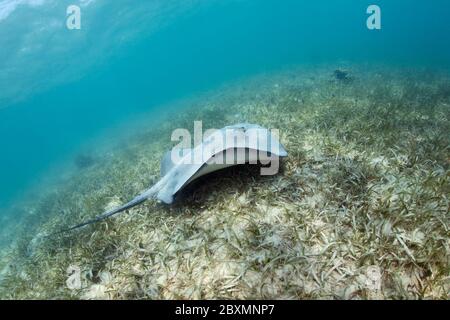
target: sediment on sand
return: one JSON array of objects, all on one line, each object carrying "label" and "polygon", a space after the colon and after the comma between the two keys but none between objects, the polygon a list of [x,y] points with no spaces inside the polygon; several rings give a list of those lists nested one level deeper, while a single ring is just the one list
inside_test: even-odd
[{"label": "sediment on sand", "polygon": [[[0,298],[146,299],[257,298],[335,298],[358,299],[393,298],[449,298],[449,185],[450,79],[448,73],[423,70],[405,70],[388,67],[345,66],[352,81],[340,81],[332,75],[339,66],[301,67],[243,80],[183,103],[182,109],[190,112],[174,112],[158,127],[139,126],[129,138],[120,140],[108,153],[93,154],[89,159],[97,159],[63,181],[21,205],[27,211],[8,232],[20,235],[20,240],[2,251],[0,262],[1,277]],[[188,190],[174,206],[166,206],[150,201],[116,217],[76,232],[44,241],[30,250],[30,242],[40,232],[52,232],[94,216],[127,201],[158,179],[160,158],[171,147],[170,134],[176,128],[192,129],[194,120],[202,120],[204,128],[218,128],[243,121],[281,130],[281,141],[289,152],[279,176],[261,177],[250,167],[234,168],[207,177]],[[69,270],[80,270],[80,288],[70,288],[67,284]],[[377,283],[371,285],[373,271],[380,275]]]}]

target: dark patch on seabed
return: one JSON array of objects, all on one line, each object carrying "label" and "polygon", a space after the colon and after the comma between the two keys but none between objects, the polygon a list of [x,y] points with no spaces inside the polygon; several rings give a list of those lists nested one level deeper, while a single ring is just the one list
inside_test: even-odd
[{"label": "dark patch on seabed", "polygon": [[[288,71],[257,76],[228,86],[187,103],[189,112],[170,114],[160,128],[136,128],[136,134],[127,140],[119,140],[108,156],[94,152],[79,155],[75,160],[75,172],[57,185],[41,186],[37,196],[23,202],[16,208],[20,220],[3,227],[2,238],[7,239],[13,235],[19,240],[3,248],[0,255],[0,298],[160,299],[233,298],[448,298],[449,250],[448,246],[450,177],[449,135],[450,129],[450,81],[448,72],[388,67],[373,67],[347,64],[292,68]],[[226,125],[246,121],[281,130],[281,141],[290,153],[277,176],[261,177],[250,167],[233,168],[204,178],[189,187],[172,207],[150,201],[114,218],[72,233],[50,238],[40,237],[89,218],[126,201],[158,180],[159,161],[170,146],[170,132],[176,128],[191,128],[194,120],[203,120],[205,127],[221,128]]]}]

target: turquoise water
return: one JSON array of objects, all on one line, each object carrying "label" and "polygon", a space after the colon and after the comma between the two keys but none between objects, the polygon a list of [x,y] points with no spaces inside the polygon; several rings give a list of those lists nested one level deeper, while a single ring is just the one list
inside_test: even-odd
[{"label": "turquoise water", "polygon": [[[48,0],[0,0],[0,208],[16,204],[30,186],[37,184],[47,171],[63,163],[89,140],[116,126],[120,126],[144,114],[160,114],[159,106],[168,102],[197,94],[242,77],[299,64],[379,63],[400,66],[414,66],[447,69],[450,63],[449,18],[450,4],[448,0],[421,1],[417,0],[378,0],[368,1],[350,0],[330,1],[272,0],[145,1],[137,0],[105,1]],[[382,8],[382,31],[369,31],[366,27],[366,7],[375,3]],[[67,30],[65,10],[69,4],[79,4],[82,11],[82,30]]]}]

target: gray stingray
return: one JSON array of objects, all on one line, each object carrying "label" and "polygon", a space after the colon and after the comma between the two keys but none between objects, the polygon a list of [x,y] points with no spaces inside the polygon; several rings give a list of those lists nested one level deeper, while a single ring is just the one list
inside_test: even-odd
[{"label": "gray stingray", "polygon": [[287,156],[287,152],[272,132],[258,125],[244,123],[223,128],[215,131],[194,148],[175,148],[167,153],[161,161],[161,179],[153,186],[126,204],[64,231],[70,231],[100,221],[138,205],[149,199],[155,198],[167,204],[172,204],[175,195],[191,182],[207,174],[229,167],[241,164],[255,164],[259,162],[266,164],[271,164]]}]

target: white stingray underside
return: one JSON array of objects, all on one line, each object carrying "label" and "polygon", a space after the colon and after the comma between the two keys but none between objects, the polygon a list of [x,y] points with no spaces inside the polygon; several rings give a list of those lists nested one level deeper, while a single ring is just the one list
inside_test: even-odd
[{"label": "white stingray underside", "polygon": [[[257,125],[247,124],[239,124],[218,130],[193,149],[174,149],[166,154],[161,163],[161,180],[152,188],[148,191],[150,195],[155,195],[159,200],[168,204],[172,203],[174,195],[191,182],[210,173],[233,166],[243,164],[256,164],[259,160],[265,164],[276,161],[281,157],[287,156],[287,152],[274,135],[268,130]],[[233,134],[233,139],[228,139],[223,137],[229,137],[229,134]]]}]

